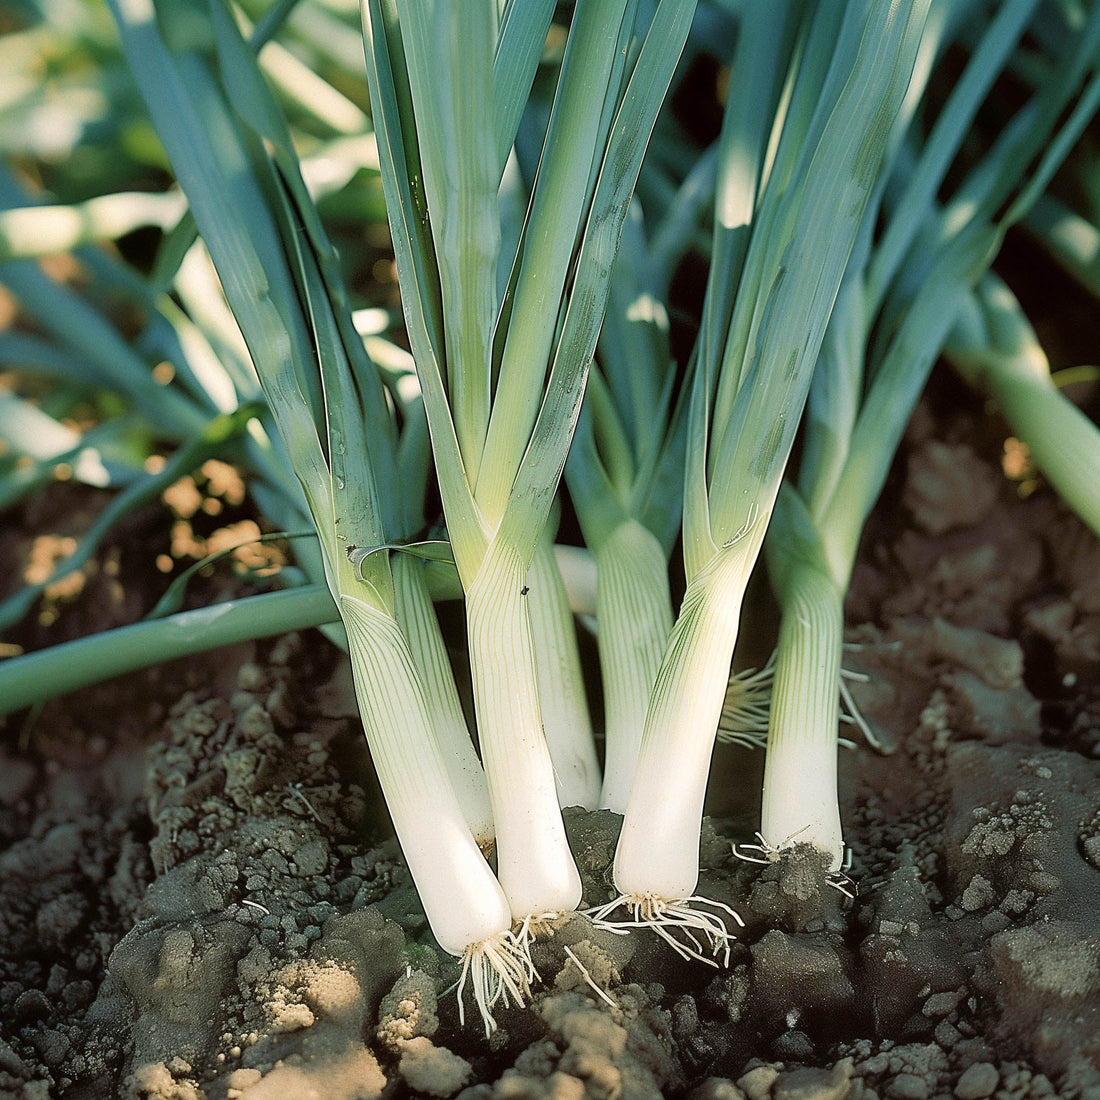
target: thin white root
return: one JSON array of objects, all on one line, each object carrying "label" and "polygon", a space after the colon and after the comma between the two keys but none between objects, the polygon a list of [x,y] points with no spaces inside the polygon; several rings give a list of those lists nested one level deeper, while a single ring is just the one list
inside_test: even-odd
[{"label": "thin white root", "polygon": [[613,1009],[617,1010],[618,1006],[605,990],[600,987],[591,976],[587,969],[569,947],[565,945],[564,950],[566,954],[576,967],[590,988],[605,1002]]},{"label": "thin white root", "polygon": [[761,748],[766,744],[776,658],[774,651],[761,669],[747,669],[730,677],[724,701],[716,739],[723,743],[736,743],[749,748]]},{"label": "thin white root", "polygon": [[826,884],[833,888],[850,900],[854,900],[859,893],[859,883],[850,874],[853,862],[853,853],[851,848],[846,845],[844,849],[842,864],[839,869],[826,877]]},{"label": "thin white root", "polygon": [[870,678],[862,674],[851,673],[843,670],[839,679],[839,689],[842,703],[846,711],[842,718],[854,724],[869,745],[876,751],[883,755],[889,755],[890,751],[873,732],[870,726],[862,715],[845,681],[846,677],[857,682],[865,682]]},{"label": "thin white root", "polygon": [[798,837],[810,827],[808,824],[786,837],[777,845],[773,845],[759,832],[755,833],[758,843],[742,844],[732,843],[732,856],[742,861],[766,865],[776,862],[784,852],[791,848],[796,842]]},{"label": "thin white root", "polygon": [[842,869],[827,876],[825,881],[828,886],[836,890],[850,900],[854,900],[859,892],[858,883],[848,874],[846,870]]},{"label": "thin white root", "polygon": [[319,823],[324,824],[321,818],[313,806],[302,791],[300,783],[292,784],[288,782],[286,785],[289,792],[297,797],[306,807],[309,812]]},{"label": "thin white root", "polygon": [[858,683],[867,683],[871,681],[871,675],[857,670],[842,668],[840,674],[842,678]]},{"label": "thin white root", "polygon": [[[627,934],[630,929],[638,927],[651,929],[675,950],[682,958],[695,960],[718,968],[717,956],[723,955],[721,966],[728,966],[733,936],[720,916],[693,908],[693,904],[712,906],[728,914],[738,926],[744,927],[744,922],[734,910],[720,901],[700,896],[671,900],[648,895],[621,895],[603,906],[587,911],[594,924],[616,934]],[[608,920],[610,914],[620,907],[627,907],[631,913],[630,919]],[[688,940],[686,944],[675,937],[673,932],[679,932]],[[710,956],[706,955],[700,936],[710,948]]]},{"label": "thin white root", "polygon": [[547,934],[552,935],[554,930],[553,925],[562,918],[563,914],[557,911],[548,911],[530,915],[513,927],[513,933],[518,944],[529,953],[532,941],[541,935]]},{"label": "thin white root", "polygon": [[488,1037],[496,1030],[497,1025],[491,1011],[499,1003],[521,1007],[531,998],[531,983],[539,977],[531,960],[529,940],[521,940],[509,930],[468,946],[463,955],[462,973],[457,986],[460,1023],[464,1025],[465,1017],[463,995],[467,979],[471,981],[475,1001]]}]

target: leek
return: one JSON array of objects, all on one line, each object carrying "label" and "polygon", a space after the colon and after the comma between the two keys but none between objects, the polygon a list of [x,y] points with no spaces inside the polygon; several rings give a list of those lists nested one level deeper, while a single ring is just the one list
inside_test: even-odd
[{"label": "leek", "polygon": [[[712,277],[736,280],[743,253],[746,212],[737,205],[745,193],[744,180],[758,169],[753,153],[762,153],[794,32],[793,6],[781,5],[745,11],[732,65],[740,80],[723,121],[723,138],[691,167],[679,183],[662,177],[651,229],[639,208],[628,221],[613,278],[613,290],[586,405],[565,473],[585,537],[597,560],[598,643],[604,692],[606,751],[602,805],[622,814],[629,799],[649,701],[674,622],[668,564],[681,516],[687,401],[674,399],[675,374],[670,355],[666,299],[674,265],[691,244],[702,209],[718,195],[719,211],[711,257]],[[754,744],[761,742],[769,672],[730,678],[722,711],[719,739]],[[712,317],[705,325],[693,359],[705,354],[707,332],[718,322]],[[727,293],[715,285],[706,299],[710,308]],[[649,193],[660,170],[650,166],[644,176]]]},{"label": "leek", "polygon": [[672,364],[668,347],[668,324],[657,273],[650,273],[639,209],[628,219],[613,275],[609,309],[599,343],[599,366],[593,365],[586,404],[566,469],[570,493],[596,564],[596,618],[605,715],[605,760],[600,805],[620,813],[624,811],[631,784],[648,700],[673,620],[668,568],[680,510],[680,496],[676,476],[682,462],[684,418],[670,416]]},{"label": "leek", "polygon": [[[811,391],[803,459],[797,480],[784,484],[766,544],[769,571],[782,611],[762,801],[761,846],[771,859],[794,845],[807,844],[821,854],[834,882],[843,886],[844,841],[837,796],[838,701],[842,692],[843,605],[863,526],[878,495],[911,411],[961,309],[965,312],[953,338],[963,373],[993,379],[1017,396],[1054,389],[1039,378],[1031,349],[988,343],[991,333],[1008,334],[989,293],[976,300],[970,290],[992,260],[1006,229],[1026,212],[1096,108],[1099,85],[1095,60],[1100,42],[1100,13],[1095,13],[1057,61],[1058,78],[1034,94],[979,163],[968,172],[943,211],[936,204],[936,194],[981,101],[1008,60],[1035,7],[1034,0],[1020,0],[1000,7],[914,162],[900,145],[894,169],[906,186],[883,187],[872,206],[830,322]],[[888,219],[880,243],[871,247],[871,230],[881,202]],[[1037,157],[1039,165],[1029,177],[1024,170]]]},{"label": "leek", "polygon": [[571,439],[606,300],[609,269],[645,145],[689,28],[695,0],[666,0],[655,7],[649,27],[635,27],[635,4],[584,0],[576,6],[526,219],[514,252],[507,246],[498,191],[551,16],[552,3],[499,6],[482,0],[467,10],[443,3],[406,10],[388,0],[370,0],[362,6],[373,112],[408,332],[424,394],[447,528],[464,591],[478,733],[492,801],[500,880],[518,923],[575,908],[581,886],[558,808],[553,758],[546,740],[530,601],[547,598],[531,570]]},{"label": "leek", "polygon": [[[743,265],[712,267],[690,410],[683,527],[687,589],[650,698],[636,772],[615,857],[614,880],[621,899],[638,917],[700,929],[718,950],[729,935],[721,918],[691,909],[698,876],[699,835],[709,760],[720,718],[745,588],[762,544],[824,332],[864,208],[875,185],[890,130],[907,89],[928,5],[875,3],[839,11],[826,4],[802,24],[790,52],[788,85],[776,104],[775,150],[757,158],[747,175],[751,238],[740,215],[735,226],[720,220],[716,240],[725,254],[744,255]],[[727,138],[725,156],[732,156],[751,120]],[[780,4],[769,14],[781,21],[787,10]],[[735,84],[728,97],[731,105],[741,100]],[[757,127],[767,140],[773,127]]]},{"label": "leek", "polygon": [[418,449],[398,437],[393,408],[355,330],[331,250],[302,182],[287,130],[227,9],[214,5],[205,26],[207,51],[166,49],[157,22],[183,14],[180,5],[156,11],[147,0],[114,0],[112,6],[126,53],[222,280],[305,493],[320,541],[327,583],[346,629],[355,688],[371,752],[395,828],[434,933],[443,949],[463,957],[486,1029],[492,1029],[491,1007],[502,997],[522,998],[532,974],[525,950],[511,934],[508,902],[476,843],[454,785],[438,730],[454,719],[449,705],[425,686],[425,677],[443,670],[424,643],[412,647],[398,624],[398,606],[416,637],[428,626],[423,605],[401,591],[419,578],[392,570],[389,549],[394,535],[407,541],[417,517],[424,470],[417,466]]}]

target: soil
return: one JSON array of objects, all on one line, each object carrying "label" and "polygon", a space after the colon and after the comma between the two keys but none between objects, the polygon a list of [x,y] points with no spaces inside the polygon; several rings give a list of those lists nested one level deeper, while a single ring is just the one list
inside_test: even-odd
[{"label": "soil", "polygon": [[[651,933],[614,936],[576,915],[536,944],[539,983],[533,1005],[498,1012],[499,1030],[487,1040],[470,1005],[459,1024],[455,961],[435,948],[384,816],[355,720],[346,667],[320,634],[308,633],[208,655],[90,689],[9,720],[0,743],[0,1096],[171,1100],[438,1096],[481,1098],[689,1097],[693,1100],[1029,1100],[1100,1096],[1100,545],[1032,475],[996,420],[948,382],[919,412],[880,506],[868,527],[848,607],[850,687],[866,719],[892,753],[842,749],[842,790],[854,897],[824,885],[819,866],[798,848],[773,864],[735,859],[730,841],[752,842],[761,769],[760,754],[719,746],[703,845],[701,892],[736,909],[745,922],[725,969],[683,960]],[[154,601],[165,580],[136,562],[163,553],[175,518],[165,507],[144,513],[85,577],[14,641],[28,646],[135,616]],[[591,905],[606,900],[617,818],[574,810],[566,814]],[[22,534],[2,540],[3,576],[23,571],[36,535],[71,536],[75,489],[60,485],[24,512]],[[122,554],[132,569],[105,568]]]}]

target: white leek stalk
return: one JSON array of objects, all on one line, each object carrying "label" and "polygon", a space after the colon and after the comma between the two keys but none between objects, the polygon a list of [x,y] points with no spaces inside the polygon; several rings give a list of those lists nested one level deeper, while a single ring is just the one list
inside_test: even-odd
[{"label": "white leek stalk", "polygon": [[409,647],[394,619],[352,595],[342,595],[338,604],[347,629],[355,688],[372,756],[401,847],[427,913],[431,914],[433,932],[443,949],[460,957],[470,945],[498,934],[510,926],[510,914],[504,895],[466,823],[466,816],[453,789],[435,736],[437,714],[434,706],[430,707]]},{"label": "white leek stalk", "polygon": [[465,960],[463,975],[473,974],[475,999],[488,1034],[496,1027],[490,1011],[498,1000],[510,997],[519,1004],[527,998],[532,972],[528,955],[510,931],[511,912],[506,898],[467,825],[467,813],[455,793],[436,739],[439,711],[428,704],[410,648],[393,618],[354,596],[342,594],[338,605],[347,630],[355,691],[373,761],[402,850],[436,939],[444,950]]},{"label": "white leek stalk", "polygon": [[596,605],[606,719],[606,748],[601,805],[621,814],[625,812],[635,772],[647,707],[673,621],[667,557],[657,538],[640,522],[631,518],[616,528],[596,551],[597,579]]},{"label": "white leek stalk", "polygon": [[521,242],[503,249],[498,187],[553,11],[552,3],[499,6],[491,0],[471,4],[401,5],[389,0],[365,0],[363,11],[372,111],[409,337],[422,387],[448,533],[464,590],[478,735],[494,814],[500,879],[517,922],[576,907],[581,882],[565,837],[546,741],[528,603],[528,574],[566,458],[606,302],[610,269],[645,147],[689,29],[695,0],[660,0],[644,35],[627,0],[580,0],[573,15]]},{"label": "white leek stalk", "polygon": [[[892,221],[872,253],[850,267],[817,368],[797,491],[790,483],[781,494],[768,544],[769,567],[783,612],[763,796],[762,846],[767,857],[804,841],[823,851],[834,875],[843,861],[836,786],[837,712],[841,690],[842,600],[850,579],[863,525],[885,482],[898,443],[929,372],[950,333],[963,374],[997,387],[1031,429],[1037,408],[1058,403],[1038,347],[989,276],[980,302],[970,289],[988,267],[1008,226],[1027,211],[1100,100],[1100,83],[1094,73],[1082,94],[1078,84],[1093,65],[1100,39],[1100,11],[1066,39],[1063,55],[1051,64],[1059,78],[1040,87],[962,183],[942,213],[926,218],[977,106],[1004,66],[1035,5],[1029,0],[1012,0],[999,8],[914,163],[899,160],[895,171],[908,182],[898,195],[883,191]],[[1083,438],[1076,415],[1060,410],[1051,462],[1096,499],[1096,479],[1079,478],[1061,449]],[[879,219],[872,207],[864,226],[861,245],[870,252],[872,230]]]},{"label": "white leek stalk", "polygon": [[537,672],[539,702],[545,736],[552,764],[559,805],[594,809],[598,802],[601,781],[569,598],[554,553],[552,527],[548,524],[536,548],[528,575],[526,598]]},{"label": "white leek stalk", "polygon": [[635,777],[614,861],[614,881],[619,892],[633,903],[635,899],[679,901],[693,897],[698,880],[700,825],[712,750],[728,682],[731,656],[738,632],[743,596],[767,526],[763,516],[739,539],[719,551],[688,585],[650,701]]},{"label": "white leek stalk", "polygon": [[409,554],[396,553],[391,558],[396,618],[416,664],[426,694],[432,701],[435,736],[443,762],[470,829],[480,848],[487,853],[492,848],[494,833],[492,814],[484,772],[473,745],[462,709],[446,649],[430,597],[424,586],[424,563]]},{"label": "white leek stalk", "polygon": [[523,1000],[532,972],[525,946],[511,934],[511,911],[467,824],[467,814],[451,784],[435,734],[434,696],[425,691],[419,669],[396,620],[388,537],[415,531],[423,483],[415,418],[407,417],[400,440],[391,404],[354,328],[336,260],[302,180],[288,129],[227,6],[201,8],[218,51],[223,89],[201,54],[167,50],[150,0],[111,2],[127,55],[223,283],[310,508],[323,552],[326,580],[346,627],[356,692],[377,772],[430,925],[442,947],[462,958],[487,1030],[492,1028],[491,1008],[504,997]]},{"label": "white leek stalk", "polygon": [[575,910],[581,896],[581,881],[567,842],[558,803],[551,760],[543,732],[529,617],[526,604],[527,568],[500,540],[487,549],[476,577],[466,588],[466,609],[475,706],[481,738],[482,755],[492,801],[497,840],[498,875],[516,920]]},{"label": "white leek stalk", "polygon": [[792,844],[808,844],[828,856],[827,871],[840,871],[844,856],[844,843],[838,804],[835,795],[837,780],[837,737],[843,620],[842,593],[829,577],[810,567],[795,569],[790,592],[786,594],[776,662],[761,815],[761,834],[775,851]]},{"label": "white leek stalk", "polygon": [[[725,272],[713,272],[708,287],[708,321],[692,391],[684,495],[684,554],[688,587],[651,696],[638,763],[614,863],[614,879],[621,901],[668,939],[671,924],[705,936],[717,954],[728,942],[729,931],[723,919],[692,907],[698,876],[700,830],[710,757],[722,711],[745,590],[764,537],[832,308],[881,165],[892,122],[903,101],[927,14],[927,1],[899,4],[876,1],[846,9],[837,27],[832,6],[824,5],[810,13],[805,57],[793,56],[795,84],[788,108],[780,110],[776,159],[752,214],[754,223],[739,287],[728,286]],[[742,134],[734,130],[724,148],[728,157],[738,150]],[[728,243],[720,225],[715,247]]]},{"label": "white leek stalk", "polygon": [[837,737],[843,630],[843,588],[830,577],[823,553],[799,552],[814,549],[813,530],[795,531],[785,518],[802,504],[792,491],[780,495],[767,546],[770,577],[782,611],[778,641],[765,764],[760,834],[769,855],[796,844],[807,844],[825,854],[828,872],[838,872],[843,865],[844,845],[837,796]]}]

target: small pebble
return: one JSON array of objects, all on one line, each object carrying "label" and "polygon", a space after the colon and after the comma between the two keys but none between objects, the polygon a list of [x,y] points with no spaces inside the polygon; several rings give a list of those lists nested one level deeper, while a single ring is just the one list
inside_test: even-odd
[{"label": "small pebble", "polygon": [[[1090,864],[1100,870],[1100,835],[1096,835],[1084,838],[1081,842],[1086,858]],[[1100,742],[1097,742],[1097,748],[1100,748]]]},{"label": "small pebble", "polygon": [[1060,879],[1056,876],[1048,872],[1039,870],[1032,873],[1029,877],[1029,885],[1037,892],[1044,895],[1052,893],[1060,887],[1061,883]]},{"label": "small pebble", "polygon": [[852,1059],[844,1059],[831,1070],[811,1067],[801,1068],[781,1073],[773,1086],[772,1093],[774,1100],[844,1100],[851,1090]]},{"label": "small pebble", "polygon": [[1024,913],[1033,899],[1031,892],[1026,890],[1013,889],[1007,893],[1001,903],[1000,908],[1004,913],[1018,915]]},{"label": "small pebble", "polygon": [[814,1053],[814,1044],[806,1033],[797,1029],[791,1029],[781,1034],[772,1044],[772,1049],[779,1060],[805,1062],[812,1058]]},{"label": "small pebble", "polygon": [[961,1034],[957,1028],[947,1020],[943,1018],[935,1027],[933,1035],[938,1045],[946,1050],[952,1049],[961,1039]]},{"label": "small pebble", "polygon": [[999,1081],[999,1073],[996,1067],[988,1062],[977,1062],[970,1066],[960,1077],[954,1088],[954,1095],[960,1100],[983,1100],[992,1095],[997,1088]]},{"label": "small pebble", "polygon": [[995,900],[995,894],[991,882],[980,874],[975,874],[963,894],[960,903],[963,909],[969,912],[973,912],[986,907]]},{"label": "small pebble", "polygon": [[744,1100],[744,1095],[738,1087],[729,1079],[717,1077],[709,1077],[690,1094],[690,1100]]},{"label": "small pebble", "polygon": [[771,1088],[778,1076],[778,1070],[771,1066],[763,1065],[750,1070],[737,1080],[736,1084],[745,1094],[749,1100],[768,1100]]},{"label": "small pebble", "polygon": [[922,1008],[923,1015],[930,1018],[946,1016],[958,1006],[961,996],[958,992],[949,991],[934,994],[928,997]]},{"label": "small pebble", "polygon": [[896,1100],[927,1100],[930,1094],[928,1081],[921,1077],[908,1073],[900,1073],[887,1085],[886,1094]]},{"label": "small pebble", "polygon": [[25,1025],[36,1023],[49,1017],[52,1011],[52,1006],[43,992],[37,989],[30,989],[19,994],[15,1001],[14,1008],[14,1019],[18,1024]]}]

